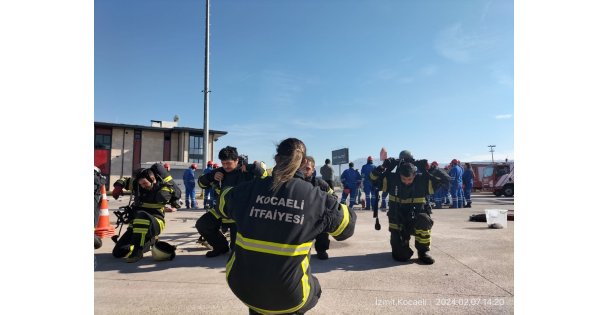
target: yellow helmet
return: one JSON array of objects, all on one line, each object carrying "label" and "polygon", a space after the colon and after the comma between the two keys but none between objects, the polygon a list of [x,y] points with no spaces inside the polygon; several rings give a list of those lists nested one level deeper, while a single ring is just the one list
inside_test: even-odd
[{"label": "yellow helmet", "polygon": [[153,246],[151,250],[152,254],[154,260],[158,261],[173,260],[176,255],[175,250],[176,252],[176,246],[175,246],[163,241],[157,241]]}]

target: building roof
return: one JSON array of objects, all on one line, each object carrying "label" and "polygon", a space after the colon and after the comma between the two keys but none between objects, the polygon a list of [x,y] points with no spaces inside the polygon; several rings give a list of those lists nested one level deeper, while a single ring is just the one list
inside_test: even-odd
[{"label": "building roof", "polygon": [[[204,129],[187,127],[179,127],[167,128],[147,126],[139,125],[123,124],[103,122],[99,122],[95,121],[94,124],[96,126],[118,128],[140,129],[144,130],[167,131],[184,131],[202,133],[204,132]],[[224,131],[212,130],[210,129],[208,133],[222,136],[227,134],[228,132]]]}]

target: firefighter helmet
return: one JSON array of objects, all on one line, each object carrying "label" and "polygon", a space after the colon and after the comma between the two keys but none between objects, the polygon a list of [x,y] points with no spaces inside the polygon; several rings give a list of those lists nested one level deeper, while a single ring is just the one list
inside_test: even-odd
[{"label": "firefighter helmet", "polygon": [[368,156],[367,161],[373,161],[373,160],[372,156]]},{"label": "firefighter helmet", "polygon": [[173,260],[176,255],[175,250],[176,252],[176,246],[175,246],[163,241],[157,241],[153,246],[151,250],[152,254],[154,260],[158,261]]},{"label": "firefighter helmet", "polygon": [[168,171],[170,171],[170,164],[166,162],[163,164],[163,167]]},{"label": "firefighter helmet", "polygon": [[212,166],[214,164],[213,161],[208,161],[207,164],[207,166]]},{"label": "firefighter helmet", "polygon": [[409,162],[414,160],[413,156],[410,151],[406,150],[402,150],[399,155],[399,159],[402,160]]},{"label": "firefighter helmet", "polygon": [[457,165],[458,164],[458,160],[457,159],[453,159],[450,164],[453,165]]},{"label": "firefighter helmet", "polygon": [[438,166],[438,162],[437,161],[433,161],[431,164],[431,166]]},{"label": "firefighter helmet", "polygon": [[190,167],[191,167],[191,168],[196,170],[198,167],[197,163],[192,163]]}]

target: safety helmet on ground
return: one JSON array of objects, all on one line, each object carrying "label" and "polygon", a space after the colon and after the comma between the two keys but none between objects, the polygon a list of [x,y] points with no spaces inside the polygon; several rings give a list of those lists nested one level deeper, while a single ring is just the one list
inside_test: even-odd
[{"label": "safety helmet on ground", "polygon": [[192,163],[190,167],[191,167],[191,168],[196,170],[198,167],[197,163]]},{"label": "safety helmet on ground", "polygon": [[152,254],[154,260],[158,261],[173,260],[176,255],[175,250],[176,252],[176,246],[175,246],[163,241],[156,241],[151,250]]}]

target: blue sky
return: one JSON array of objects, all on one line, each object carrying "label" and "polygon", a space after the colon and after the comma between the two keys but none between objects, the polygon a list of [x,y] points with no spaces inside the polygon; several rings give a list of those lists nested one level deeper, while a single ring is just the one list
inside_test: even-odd
[{"label": "blue sky", "polygon": [[[393,157],[403,148],[412,151],[415,157],[447,163],[454,157],[464,161],[491,160],[488,145],[495,145],[494,160],[514,159],[514,43],[513,2],[480,0],[455,1],[347,0],[269,1],[211,1],[210,90],[210,128],[229,132],[216,143],[220,147],[232,145],[252,159],[270,162],[278,142],[287,137],[301,138],[319,165],[333,150],[348,147],[352,160],[370,155],[377,157],[384,146]],[[203,128],[204,32],[204,1],[135,0],[95,0],[94,121],[149,125],[151,120],[171,120],[175,114],[180,116],[179,126]]]}]

